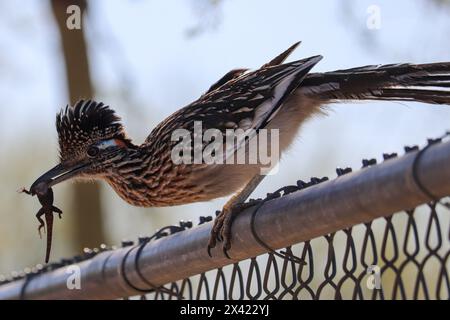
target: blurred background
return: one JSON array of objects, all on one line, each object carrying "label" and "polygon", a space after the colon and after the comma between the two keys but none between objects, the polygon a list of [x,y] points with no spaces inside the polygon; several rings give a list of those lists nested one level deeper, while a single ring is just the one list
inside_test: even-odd
[{"label": "blurred background", "polygon": [[[372,64],[403,62],[424,63],[450,60],[450,1],[442,0],[392,1],[340,0],[320,1],[202,0],[180,1],[122,0],[69,1],[57,0],[26,0],[19,2],[0,0],[0,143],[2,150],[0,160],[0,274],[44,262],[45,240],[39,239],[35,214],[40,207],[38,200],[15,192],[22,186],[28,187],[41,174],[57,163],[57,138],[54,123],[56,113],[64,106],[81,98],[94,98],[112,106],[122,117],[129,134],[136,144],[142,142],[156,124],[178,109],[196,99],[214,82],[230,69],[241,67],[257,68],[298,40],[304,41],[290,59],[322,54],[324,58],[314,71],[323,71]],[[450,127],[450,108],[410,103],[382,102],[330,106],[329,116],[312,120],[304,128],[295,144],[282,160],[278,174],[267,178],[254,194],[257,198],[299,179],[307,180],[312,176],[335,176],[335,167],[360,167],[362,158],[382,158],[382,152],[402,152],[403,145],[424,144],[427,137],[437,137]],[[198,221],[199,215],[211,215],[225,203],[226,199],[171,208],[135,208],[125,203],[105,184],[76,184],[66,183],[55,187],[55,205],[64,211],[63,219],[54,222],[52,260],[79,254],[84,247],[118,244],[123,239],[135,239],[140,235],[147,235],[168,224],[176,224],[180,219]],[[83,14],[81,30],[70,30],[66,27],[67,7],[72,4],[78,4]]]}]

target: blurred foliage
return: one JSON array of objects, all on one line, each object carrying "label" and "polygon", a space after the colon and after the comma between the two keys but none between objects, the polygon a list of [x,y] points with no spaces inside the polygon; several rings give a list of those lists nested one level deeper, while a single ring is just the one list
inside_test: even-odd
[{"label": "blurred foliage", "polygon": [[189,37],[193,37],[198,36],[203,33],[208,31],[212,31],[219,27],[222,19],[222,7],[225,0],[191,0],[191,6],[194,13],[198,20],[195,25],[186,30],[186,35]]}]

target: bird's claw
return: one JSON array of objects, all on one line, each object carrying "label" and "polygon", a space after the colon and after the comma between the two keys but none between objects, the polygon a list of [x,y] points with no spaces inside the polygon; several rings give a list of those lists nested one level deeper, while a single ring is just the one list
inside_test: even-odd
[{"label": "bird's claw", "polygon": [[222,242],[222,250],[225,256],[229,259],[231,259],[228,252],[231,248],[231,229],[233,221],[237,214],[246,208],[254,204],[249,205],[249,203],[243,203],[230,206],[225,205],[223,209],[218,216],[214,220],[209,241],[207,248],[208,255],[212,257],[211,253],[211,249],[215,247],[218,242]]},{"label": "bird's claw", "polygon": [[229,257],[227,253],[225,247],[231,248],[229,239],[231,234],[225,234],[225,223],[231,224],[231,220],[232,210],[231,210],[225,206],[221,212],[214,221],[207,249],[208,251],[208,256],[212,257],[211,253],[211,249],[215,247],[218,242],[223,242],[223,249],[225,256]]}]

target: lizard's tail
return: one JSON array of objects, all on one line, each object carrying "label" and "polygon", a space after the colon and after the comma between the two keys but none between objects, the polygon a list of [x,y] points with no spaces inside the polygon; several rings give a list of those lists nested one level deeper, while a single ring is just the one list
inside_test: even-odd
[{"label": "lizard's tail", "polygon": [[51,212],[45,214],[46,225],[47,243],[46,250],[45,263],[48,263],[50,256],[52,241],[53,220],[53,212]]}]

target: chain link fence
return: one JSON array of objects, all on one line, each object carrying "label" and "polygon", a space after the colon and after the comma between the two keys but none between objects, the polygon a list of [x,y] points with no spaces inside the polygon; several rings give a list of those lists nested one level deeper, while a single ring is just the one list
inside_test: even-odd
[{"label": "chain link fence", "polygon": [[[336,232],[286,248],[285,252],[302,260],[306,264],[299,264],[289,259],[284,259],[269,253],[175,282],[164,287],[187,299],[228,299],[232,300],[253,299],[377,299],[450,299],[450,286],[448,269],[450,248],[449,244],[450,222],[449,210],[432,201],[422,206]],[[134,298],[146,299],[177,299],[172,295],[158,291]]]}]

